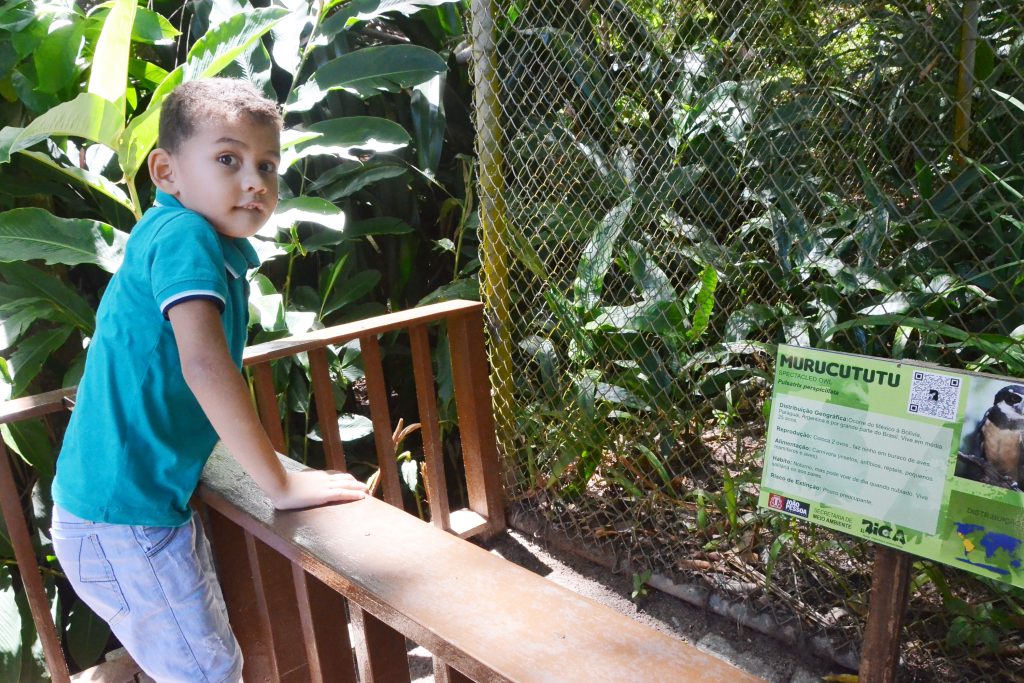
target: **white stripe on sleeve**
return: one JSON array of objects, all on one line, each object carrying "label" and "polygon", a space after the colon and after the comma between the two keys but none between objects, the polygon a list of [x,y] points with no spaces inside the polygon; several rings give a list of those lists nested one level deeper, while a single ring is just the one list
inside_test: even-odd
[{"label": "white stripe on sleeve", "polygon": [[226,299],[215,291],[209,290],[187,290],[173,295],[164,300],[160,305],[161,314],[166,315],[170,307],[184,299],[199,298],[211,298],[220,301],[222,307],[226,305]]}]

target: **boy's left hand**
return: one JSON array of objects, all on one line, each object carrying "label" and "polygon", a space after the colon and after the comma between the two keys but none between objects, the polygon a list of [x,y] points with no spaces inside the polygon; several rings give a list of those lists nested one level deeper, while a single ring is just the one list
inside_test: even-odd
[{"label": "boy's left hand", "polygon": [[286,470],[286,476],[283,488],[270,496],[275,509],[286,510],[321,505],[327,503],[359,500],[366,497],[367,486],[347,473],[329,471],[311,470],[296,472]]}]

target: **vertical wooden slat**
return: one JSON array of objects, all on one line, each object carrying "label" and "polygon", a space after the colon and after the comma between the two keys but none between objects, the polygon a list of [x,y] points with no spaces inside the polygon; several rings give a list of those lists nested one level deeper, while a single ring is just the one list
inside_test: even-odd
[{"label": "vertical wooden slat", "polygon": [[349,604],[360,683],[410,683],[405,636],[351,602]]},{"label": "vertical wooden slat", "polygon": [[435,656],[434,659],[434,677],[435,683],[473,683],[473,680],[452,667],[448,665]]},{"label": "vertical wooden slat", "polygon": [[864,635],[858,679],[862,683],[891,683],[896,680],[903,623],[908,598],[911,569],[911,556],[903,552],[876,545],[867,622]]},{"label": "vertical wooden slat", "polygon": [[456,406],[462,443],[463,456],[470,508],[488,520],[487,536],[493,535],[505,529],[504,502],[500,473],[500,466],[495,435],[495,427],[485,353],[482,312],[476,311],[449,319],[448,328]]},{"label": "vertical wooden slat", "polygon": [[337,420],[337,415],[327,361],[326,346],[308,351],[316,409],[325,451],[327,468],[343,472],[347,471],[344,451]]},{"label": "vertical wooden slat", "polygon": [[445,477],[443,453],[441,443],[435,384],[427,328],[421,324],[409,328],[415,382],[426,468],[426,487],[431,514],[431,521],[435,526],[447,530],[451,529],[449,504]]},{"label": "vertical wooden slat", "polygon": [[309,678],[305,650],[301,646],[302,631],[290,561],[247,532],[246,546],[255,581],[255,600],[257,604],[259,618],[265,621],[271,637],[270,645],[273,651],[278,675],[275,683],[303,680]]},{"label": "vertical wooden slat", "polygon": [[296,564],[292,564],[292,568],[311,683],[357,683],[352,648],[349,637],[347,621],[345,617],[345,599],[315,577],[310,575]]},{"label": "vertical wooden slat", "polygon": [[55,683],[68,683],[70,679],[69,669],[60,646],[60,642],[52,616],[40,573],[37,569],[37,561],[15,483],[7,448],[0,441],[0,509],[9,534],[35,626],[42,642],[46,664]]},{"label": "vertical wooden slat", "polygon": [[210,534],[219,580],[227,608],[232,629],[240,645],[244,660],[244,680],[248,683],[276,683],[279,679],[268,620],[261,614],[261,609],[254,597],[258,595],[253,567],[250,563],[246,538],[249,534],[213,509],[207,508]]},{"label": "vertical wooden slat", "polygon": [[402,509],[402,496],[395,459],[395,451],[392,439],[392,428],[386,387],[379,344],[375,335],[359,338],[372,422],[374,429],[374,436],[384,501]]},{"label": "vertical wooden slat", "polygon": [[278,410],[271,366],[269,362],[253,365],[250,369],[254,380],[257,405],[262,424],[275,449],[282,453],[287,453],[282,427]]}]

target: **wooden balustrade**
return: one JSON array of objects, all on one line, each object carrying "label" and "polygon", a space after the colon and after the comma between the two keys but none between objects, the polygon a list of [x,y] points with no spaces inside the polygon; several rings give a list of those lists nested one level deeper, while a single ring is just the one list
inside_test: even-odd
[{"label": "wooden balustrade", "polygon": [[[315,403],[323,436],[327,467],[344,471],[346,467],[325,348],[358,339],[361,348],[383,496],[387,502],[401,507],[402,499],[392,438],[393,431],[378,335],[409,330],[428,475],[430,508],[435,525],[462,537],[494,535],[505,527],[483,340],[482,305],[476,302],[451,301],[381,316],[248,347],[243,358],[252,378],[258,413],[276,449],[286,452],[271,365],[274,360],[307,352]],[[247,668],[260,671],[274,681],[316,673],[325,680],[338,680],[334,648],[315,647],[327,638],[307,639],[307,652],[297,659],[293,647],[271,652],[258,644],[287,640],[273,637],[275,631],[320,632],[338,617],[339,596],[331,598],[321,582],[294,579],[291,565],[246,531],[211,512],[208,532],[216,538],[216,555],[229,603],[233,605],[232,622],[241,640],[257,644],[247,655]],[[450,512],[445,483],[432,364],[427,325],[448,325],[457,411],[461,428],[469,508]],[[22,571],[28,601],[54,682],[62,683],[71,679],[38,572]],[[36,560],[28,527],[21,509],[7,448],[0,441],[0,503],[20,568],[34,567]],[[76,391],[72,388],[11,400],[0,405],[0,425],[62,412],[71,407]],[[376,649],[388,647],[388,637],[371,619],[363,639]],[[131,663],[120,662],[101,669],[108,675],[128,676]]]},{"label": "wooden balustrade", "polygon": [[[247,347],[243,361],[252,374],[260,419],[278,451],[284,452],[284,441],[270,363],[274,360],[307,352],[314,395],[328,467],[342,471],[346,470],[325,347],[358,340],[361,350],[383,498],[391,504],[401,506],[401,492],[392,436],[395,428],[391,420],[378,335],[404,330],[408,331],[425,458],[427,495],[433,524],[463,537],[490,536],[506,528],[484,345],[482,303],[458,300],[397,312]],[[448,499],[428,325],[443,323],[447,325],[457,413],[467,485],[468,508],[451,511]]]}]

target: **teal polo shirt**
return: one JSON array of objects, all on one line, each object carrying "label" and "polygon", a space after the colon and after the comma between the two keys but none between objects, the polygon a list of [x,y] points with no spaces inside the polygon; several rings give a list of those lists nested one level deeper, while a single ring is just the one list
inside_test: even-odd
[{"label": "teal polo shirt", "polygon": [[96,332],[90,343],[75,406],[60,454],[52,492],[54,501],[77,516],[91,521],[152,526],[178,526],[190,520],[189,500],[218,437],[184,379],[175,338],[167,314],[174,305],[192,299],[209,299],[219,307],[229,352],[240,368],[248,323],[248,269],[258,265],[257,255],[247,240],[222,236],[199,214],[183,207],[174,197],[158,191],[157,200],[131,232],[122,265],[108,285],[98,309]]}]

